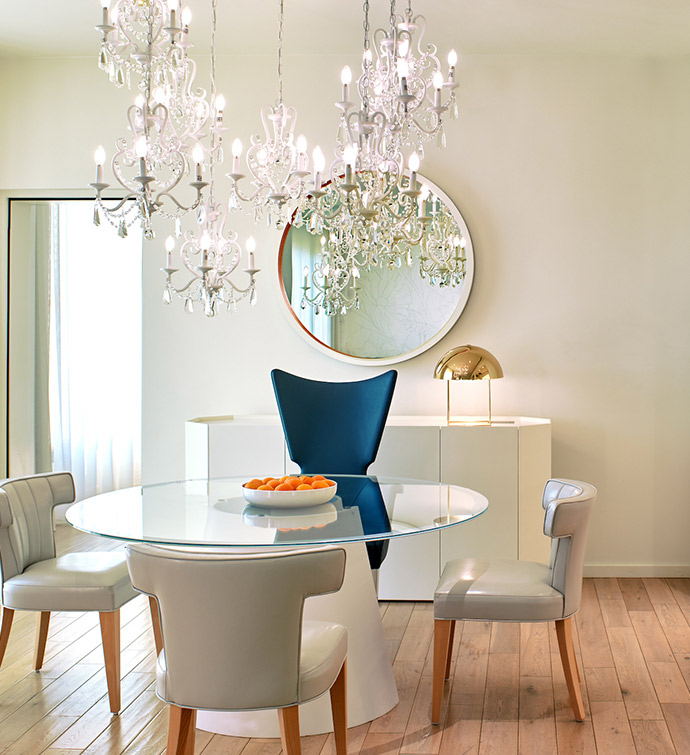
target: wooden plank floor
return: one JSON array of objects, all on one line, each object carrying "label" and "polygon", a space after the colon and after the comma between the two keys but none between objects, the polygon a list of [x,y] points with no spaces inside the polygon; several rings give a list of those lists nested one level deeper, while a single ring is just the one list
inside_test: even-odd
[{"label": "wooden plank floor", "polygon": [[[445,692],[441,727],[430,726],[432,609],[429,603],[381,603],[383,623],[400,695],[399,706],[383,717],[349,731],[349,752],[364,755],[478,755],[651,754],[690,754],[690,579],[587,579],[584,585],[582,609],[576,620],[576,649],[584,671],[585,723],[572,720],[553,627],[546,625],[469,623],[457,626],[452,676]],[[168,713],[166,707],[155,695],[153,641],[146,601],[139,597],[122,609],[122,715],[109,715],[97,614],[62,613],[53,615],[43,671],[32,672],[35,615],[18,612],[0,675],[0,752],[7,755],[156,754],[164,752]],[[280,741],[225,737],[197,731],[196,753],[215,755],[280,755]],[[57,533],[60,550],[114,549],[122,546],[60,526]],[[303,755],[334,755],[332,734],[303,738]]]}]

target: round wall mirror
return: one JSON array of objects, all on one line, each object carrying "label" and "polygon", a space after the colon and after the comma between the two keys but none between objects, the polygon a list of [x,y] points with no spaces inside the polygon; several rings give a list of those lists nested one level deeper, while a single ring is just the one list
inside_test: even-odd
[{"label": "round wall mirror", "polygon": [[[375,263],[361,268],[351,281],[350,298],[357,305],[328,310],[319,294],[323,289],[323,273],[329,271],[328,258],[324,251],[332,241],[327,242],[325,234],[311,232],[304,224],[289,223],[282,236],[279,257],[279,278],[290,321],[315,348],[337,359],[361,365],[392,364],[417,356],[438,342],[458,320],[467,302],[473,281],[474,261],[472,241],[466,224],[458,209],[444,193],[427,179],[419,176],[420,183],[429,189],[419,198],[420,214],[429,218],[426,242],[413,245],[406,242],[404,253],[395,260],[385,262],[374,257]],[[330,259],[331,276],[334,265]]]}]

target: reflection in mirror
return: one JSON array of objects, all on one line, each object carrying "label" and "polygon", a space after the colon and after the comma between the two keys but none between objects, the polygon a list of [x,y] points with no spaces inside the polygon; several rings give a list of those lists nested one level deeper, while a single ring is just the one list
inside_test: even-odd
[{"label": "reflection in mirror", "polygon": [[288,225],[283,235],[279,261],[279,271],[285,301],[288,305],[291,318],[312,344],[337,358],[359,363],[393,363],[415,356],[433,345],[452,327],[464,308],[471,288],[474,266],[472,242],[466,224],[459,211],[442,192],[425,180],[431,191],[424,197],[423,214],[429,218],[424,239],[418,244],[408,244],[402,254],[398,253],[394,264],[378,264],[369,245],[362,244],[357,275],[349,275],[347,295],[353,305],[329,311],[323,304],[322,288],[331,284],[323,271],[332,276],[334,255],[339,244],[351,243],[351,237],[312,233],[305,225]]}]

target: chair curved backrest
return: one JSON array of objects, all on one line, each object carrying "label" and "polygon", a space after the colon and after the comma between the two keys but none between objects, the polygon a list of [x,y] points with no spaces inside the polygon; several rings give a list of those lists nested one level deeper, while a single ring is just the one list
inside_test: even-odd
[{"label": "chair curved backrest", "polygon": [[553,539],[550,564],[552,586],[564,595],[564,617],[570,616],[579,609],[581,596],[584,558],[588,530],[592,511],[597,495],[596,488],[588,483],[562,479],[552,479],[547,482],[543,494],[542,504],[545,510],[544,534]]},{"label": "chair curved backrest", "polygon": [[139,544],[127,544],[126,549],[132,583],[136,589],[156,598],[159,606],[164,651],[165,681],[164,700],[181,707],[217,710],[243,710],[284,707],[294,704],[299,698],[299,664],[303,605],[306,597],[334,592],[340,588],[344,577],[345,551],[341,548],[245,555],[194,552]]},{"label": "chair curved backrest", "polygon": [[391,403],[398,373],[394,369],[373,378],[351,382],[326,382],[307,379],[274,368],[271,375],[290,458],[299,465],[303,473],[365,474],[376,457]]},{"label": "chair curved backrest", "polygon": [[73,477],[68,471],[49,474],[9,479],[0,483],[0,569],[2,582],[22,573],[27,567],[37,562],[55,557],[55,550],[52,515],[53,508],[60,504],[71,503],[76,499]]}]

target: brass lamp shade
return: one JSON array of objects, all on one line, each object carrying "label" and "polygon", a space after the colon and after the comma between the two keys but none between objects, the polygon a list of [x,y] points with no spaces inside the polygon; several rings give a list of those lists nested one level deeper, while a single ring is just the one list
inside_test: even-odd
[{"label": "brass lamp shade", "polygon": [[464,345],[453,349],[444,354],[435,366],[433,378],[447,380],[447,422],[451,425],[450,414],[450,380],[488,380],[489,399],[488,424],[491,424],[491,379],[503,378],[503,370],[495,356],[485,349],[470,345]]}]

